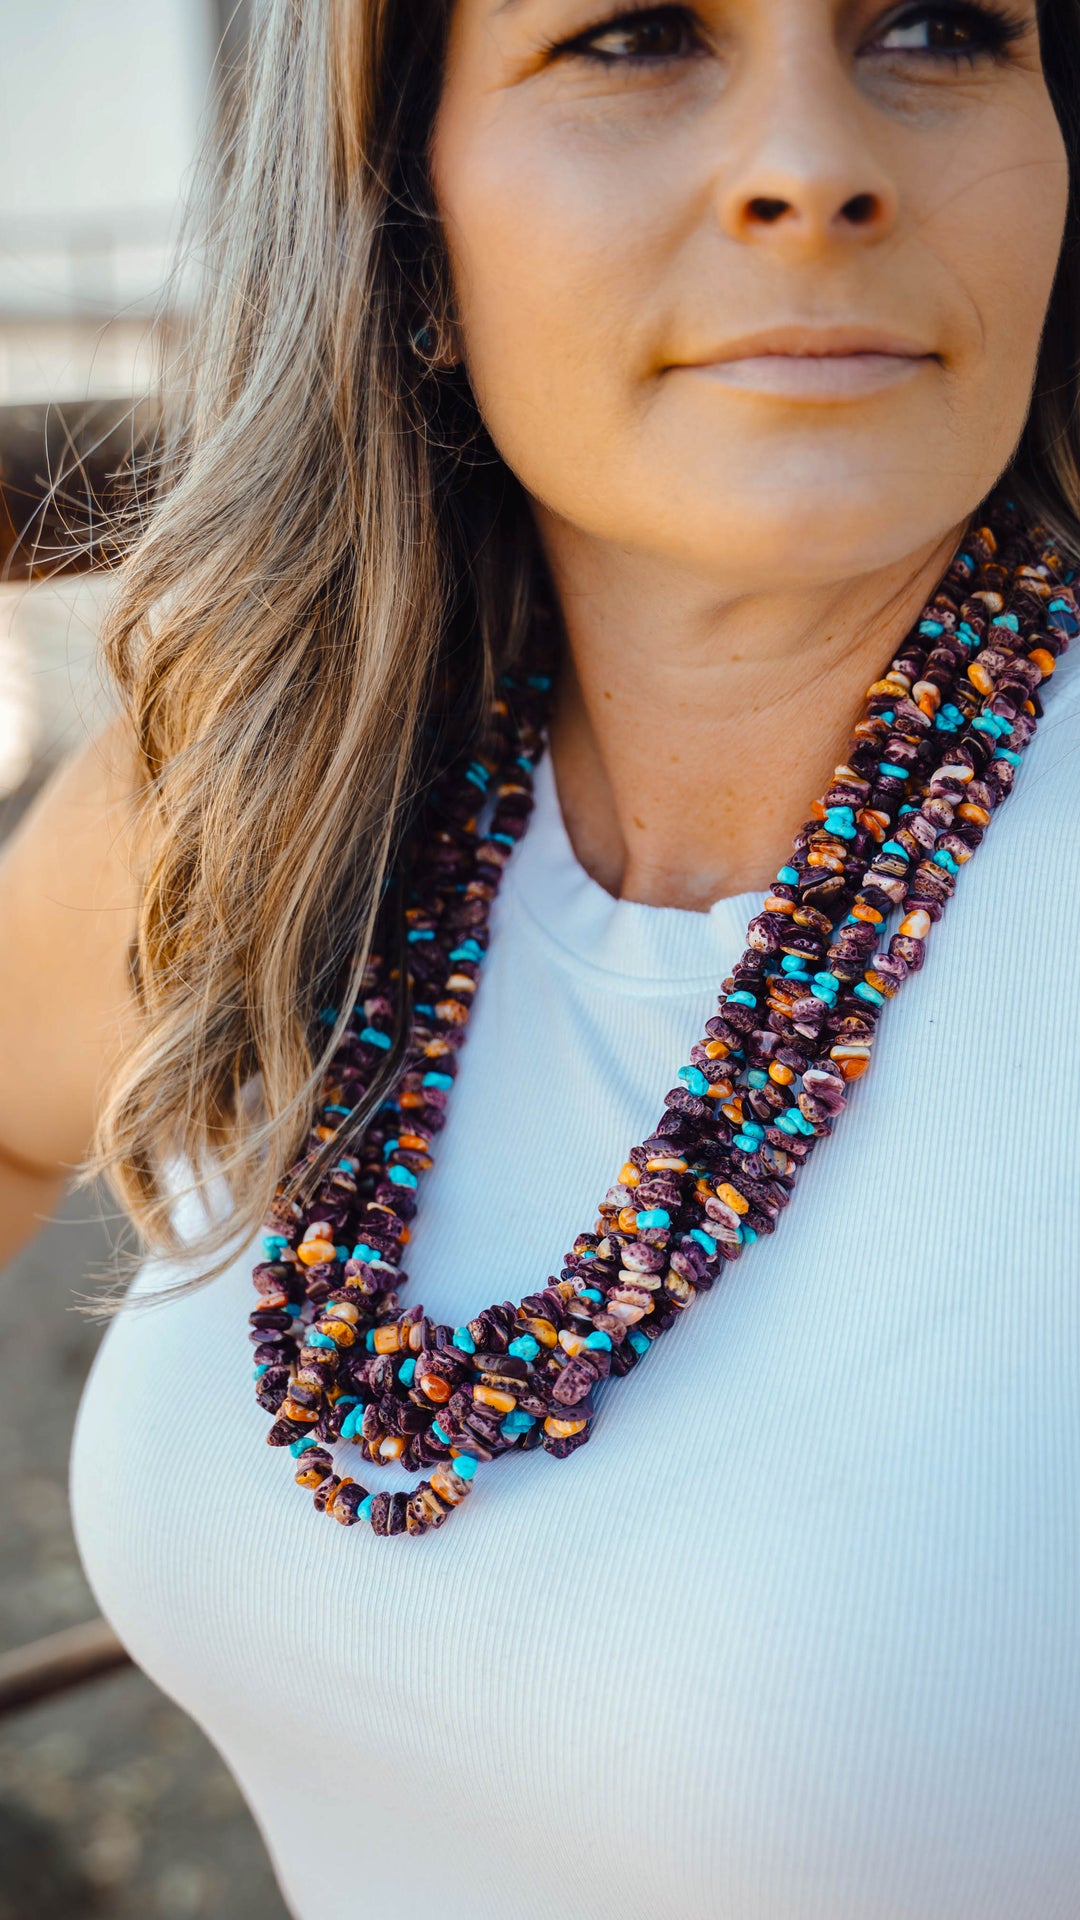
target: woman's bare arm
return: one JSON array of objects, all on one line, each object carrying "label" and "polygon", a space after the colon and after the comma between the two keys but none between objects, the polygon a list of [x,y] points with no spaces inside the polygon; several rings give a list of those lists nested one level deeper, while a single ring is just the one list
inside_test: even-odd
[{"label": "woman's bare arm", "polygon": [[136,761],[124,718],[118,717],[58,767],[0,852],[0,1265],[36,1233],[64,1193],[70,1171],[89,1148],[103,1080],[134,1032],[135,1005],[126,961],[138,907],[137,840],[133,819]]}]

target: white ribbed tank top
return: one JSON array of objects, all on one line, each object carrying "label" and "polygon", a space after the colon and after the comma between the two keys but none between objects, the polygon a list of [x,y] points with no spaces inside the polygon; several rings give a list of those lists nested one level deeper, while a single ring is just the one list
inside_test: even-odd
[{"label": "white ribbed tank top", "polygon": [[[926,965],[883,1011],[873,1064],[800,1177],[789,1208],[625,1380],[604,1385],[591,1442],[561,1463],[538,1451],[482,1466],[466,1507],[437,1532],[386,1539],[316,1514],[254,1398],[247,1323],[257,1240],[209,1288],[111,1323],[82,1398],[70,1470],[77,1540],[96,1598],[138,1662],[206,1731],[245,1793],[297,1920],[439,1915],[439,1920],[1078,1920],[1080,1889],[1080,1004],[1076,948],[1080,834],[1080,644],[1063,659],[1016,784],[930,937]],[[594,1211],[630,1146],[650,1132],[764,894],[740,893],[702,914],[613,900],[576,862],[545,756],[532,821],[506,872],[448,1123],[423,1184],[403,1296],[449,1324],[542,1285]],[[148,1261],[133,1284],[142,1293],[182,1276],[182,1266]],[[408,1487],[417,1476],[354,1465],[368,1486]]]}]

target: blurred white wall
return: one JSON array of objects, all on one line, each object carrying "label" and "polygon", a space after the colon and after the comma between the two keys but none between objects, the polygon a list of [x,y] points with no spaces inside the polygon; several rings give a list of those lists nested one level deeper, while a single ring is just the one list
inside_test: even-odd
[{"label": "blurred white wall", "polygon": [[[241,0],[0,0],[0,409],[58,409],[87,399],[125,402],[149,391],[154,371],[153,321],[173,266],[181,206],[199,143],[213,133],[216,51],[234,13],[233,32],[246,13]],[[0,583],[0,801],[39,779],[52,761],[98,724],[107,698],[96,659],[96,630],[108,581],[92,575],[35,584]],[[173,287],[170,303],[182,312],[184,289]],[[0,410],[0,472],[4,462],[3,414]]]},{"label": "blurred white wall", "polygon": [[170,270],[180,203],[202,128],[212,109],[212,72],[222,13],[212,0],[0,0],[0,402],[125,393],[147,385],[146,326]]}]

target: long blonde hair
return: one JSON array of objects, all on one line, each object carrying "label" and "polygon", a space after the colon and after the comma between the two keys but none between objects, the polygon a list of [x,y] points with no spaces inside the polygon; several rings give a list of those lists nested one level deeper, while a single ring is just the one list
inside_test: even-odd
[{"label": "long blonde hair", "polygon": [[[152,476],[152,500],[124,555],[102,647],[131,724],[145,780],[139,803],[148,851],[130,970],[142,1018],[141,1037],[108,1085],[80,1185],[103,1174],[148,1250],[179,1253],[166,1168],[173,1159],[225,1180],[230,1212],[183,1246],[202,1267],[180,1292],[221,1272],[225,1242],[256,1232],[282,1175],[306,1149],[319,1086],[360,989],[375,916],[413,810],[442,765],[481,729],[497,672],[525,647],[532,609],[548,585],[525,493],[487,439],[463,372],[432,376],[412,352],[412,331],[449,311],[451,289],[425,161],[441,76],[449,0],[271,0],[261,10],[231,138],[207,199],[205,296]],[[1014,480],[1038,515],[1080,553],[1080,430],[1077,425],[1078,221],[1073,197],[1027,425],[1013,463]],[[1076,0],[1054,0],[1040,20],[1048,78],[1075,169],[1080,146],[1080,14]],[[398,1047],[368,1099],[369,1113],[399,1066]],[[327,999],[342,1009],[330,1030],[317,1021]]]}]

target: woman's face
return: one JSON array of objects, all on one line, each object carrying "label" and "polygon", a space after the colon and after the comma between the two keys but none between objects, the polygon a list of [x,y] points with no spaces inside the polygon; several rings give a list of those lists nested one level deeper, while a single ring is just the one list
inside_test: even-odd
[{"label": "woman's face", "polygon": [[445,224],[464,354],[474,392],[496,446],[534,499],[541,521],[750,590],[846,577],[899,558],[963,520],[1011,458],[1027,412],[1039,341],[1063,232],[1067,193],[1066,153],[1041,70],[1034,0],[1018,0],[1005,11],[979,4],[881,4],[881,0],[707,0],[628,11],[615,0],[456,0],[432,152],[435,191]]}]

